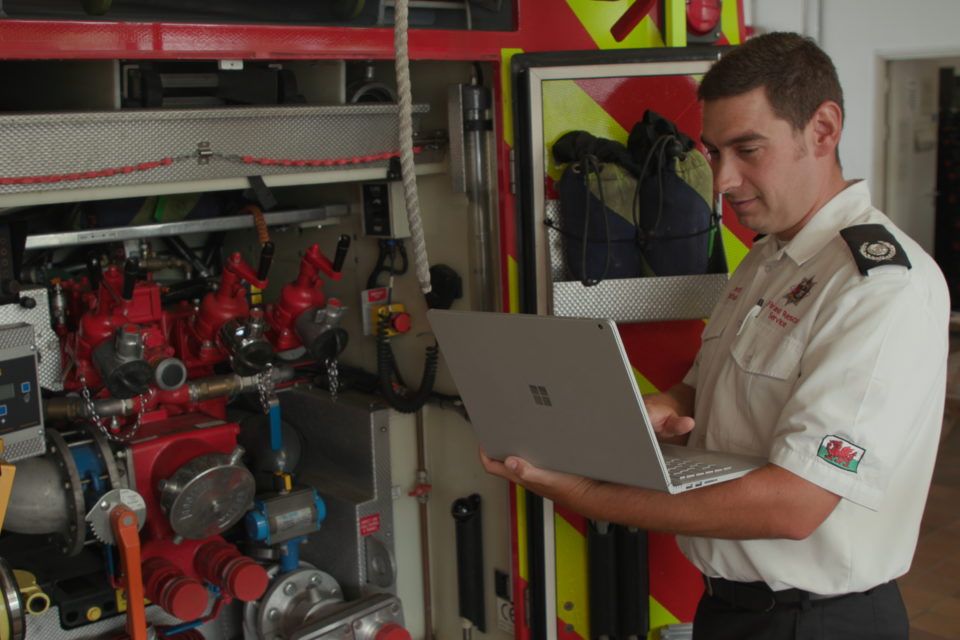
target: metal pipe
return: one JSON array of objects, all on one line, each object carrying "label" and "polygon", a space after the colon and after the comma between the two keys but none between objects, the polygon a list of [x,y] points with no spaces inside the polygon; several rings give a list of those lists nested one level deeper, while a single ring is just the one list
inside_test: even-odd
[{"label": "metal pipe", "polygon": [[493,189],[495,182],[492,161],[492,125],[490,115],[491,99],[489,90],[476,84],[462,86],[463,128],[466,193],[469,204],[468,213],[469,253],[471,268],[471,305],[473,309],[493,311],[498,310],[500,305],[499,252],[499,226],[496,219],[495,196]]},{"label": "metal pipe", "polygon": [[[428,507],[429,493],[418,491],[421,559],[423,596],[424,640],[433,640],[432,606],[429,531],[429,520]],[[429,475],[426,468],[425,430],[424,426],[423,409],[416,411],[417,465],[417,483],[419,487],[426,487],[429,482]]]},{"label": "metal pipe", "polygon": [[[159,401],[175,404],[194,403],[215,398],[230,397],[243,393],[257,391],[259,376],[241,376],[234,374],[224,374],[191,381],[176,390],[170,391],[161,391],[156,394]],[[74,396],[47,399],[44,403],[45,420],[75,420],[92,418],[89,407],[82,398]],[[141,401],[139,397],[129,399],[107,398],[93,400],[95,413],[101,417],[109,417],[131,415],[137,412]],[[270,384],[275,387],[294,378],[295,372],[293,368],[288,366],[277,366],[270,369]]]}]

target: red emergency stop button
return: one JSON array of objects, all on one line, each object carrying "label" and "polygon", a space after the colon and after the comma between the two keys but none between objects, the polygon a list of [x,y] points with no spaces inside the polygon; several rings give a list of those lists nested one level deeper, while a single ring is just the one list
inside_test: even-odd
[{"label": "red emergency stop button", "polygon": [[388,623],[380,628],[376,634],[374,640],[411,640],[411,634],[403,627],[396,623]]},{"label": "red emergency stop button", "polygon": [[389,322],[391,328],[398,333],[405,333],[410,330],[412,323],[410,314],[405,312],[399,312],[392,315]]},{"label": "red emergency stop button", "polygon": [[687,0],[687,19],[690,30],[700,35],[704,35],[714,30],[719,22],[721,14],[721,0]]}]

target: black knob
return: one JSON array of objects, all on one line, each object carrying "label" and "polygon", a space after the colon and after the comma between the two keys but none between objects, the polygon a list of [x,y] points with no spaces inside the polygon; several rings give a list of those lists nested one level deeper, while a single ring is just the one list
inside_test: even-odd
[{"label": "black knob", "polygon": [[271,240],[262,245],[257,274],[257,278],[260,280],[266,280],[268,274],[272,263],[273,255],[274,257],[275,245]]},{"label": "black knob", "polygon": [[346,234],[341,234],[337,247],[333,264],[333,270],[336,272],[340,272],[345,261],[346,255],[350,245],[350,237]]},{"label": "black knob", "polygon": [[125,261],[124,270],[124,274],[122,298],[127,301],[132,300],[135,287],[139,274],[139,259],[131,257]]}]

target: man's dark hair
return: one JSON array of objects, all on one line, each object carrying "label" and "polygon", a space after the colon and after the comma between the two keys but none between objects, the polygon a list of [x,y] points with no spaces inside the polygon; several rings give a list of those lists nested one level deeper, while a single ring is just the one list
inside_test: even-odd
[{"label": "man's dark hair", "polygon": [[698,88],[698,99],[707,101],[738,96],[760,87],[765,87],[768,100],[775,115],[789,122],[795,130],[800,131],[807,125],[820,105],[827,101],[835,101],[843,109],[843,96],[836,70],[831,60],[811,39],[792,33],[775,32],[754,37],[727,53],[709,69]]}]

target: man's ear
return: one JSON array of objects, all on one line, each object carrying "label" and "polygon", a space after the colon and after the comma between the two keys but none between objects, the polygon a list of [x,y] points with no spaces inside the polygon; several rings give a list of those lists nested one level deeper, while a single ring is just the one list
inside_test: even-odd
[{"label": "man's ear", "polygon": [[814,153],[817,157],[835,155],[836,149],[839,144],[843,123],[843,115],[840,107],[835,101],[826,101],[819,106],[813,116],[810,123],[812,130],[812,146]]}]

